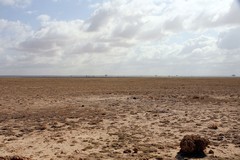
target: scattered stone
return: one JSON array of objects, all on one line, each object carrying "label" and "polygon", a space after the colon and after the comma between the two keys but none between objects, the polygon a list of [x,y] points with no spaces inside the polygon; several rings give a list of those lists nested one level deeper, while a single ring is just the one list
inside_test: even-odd
[{"label": "scattered stone", "polygon": [[218,129],[218,125],[216,124],[212,124],[207,127],[210,129],[216,129],[214,130]]},{"label": "scattered stone", "polygon": [[214,154],[214,151],[213,150],[209,150],[208,154],[209,153],[210,154]]},{"label": "scattered stone", "polygon": [[133,153],[138,153],[138,149],[136,148],[134,148],[133,151]]},{"label": "scattered stone", "polygon": [[185,135],[183,139],[181,140],[180,144],[180,148],[181,148],[180,152],[184,154],[203,154],[205,149],[206,149],[206,148],[210,143],[208,139],[200,137],[199,135]]},{"label": "scattered stone", "polygon": [[191,97],[194,99],[200,99],[200,97],[195,95],[196,96]]},{"label": "scattered stone", "polygon": [[218,141],[223,141],[225,137],[224,134],[219,134],[217,138]]},{"label": "scattered stone", "polygon": [[0,155],[0,160],[32,160],[29,158],[18,156],[9,156],[1,157]]},{"label": "scattered stone", "polygon": [[131,150],[129,149],[127,149],[122,152],[124,153],[131,153]]},{"label": "scattered stone", "polygon": [[35,129],[36,130],[42,131],[46,129],[47,129],[46,125],[38,125],[40,126],[36,126]]}]

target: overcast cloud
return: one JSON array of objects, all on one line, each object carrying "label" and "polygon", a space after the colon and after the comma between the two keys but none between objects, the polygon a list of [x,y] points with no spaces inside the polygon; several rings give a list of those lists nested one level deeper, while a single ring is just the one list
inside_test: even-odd
[{"label": "overcast cloud", "polygon": [[193,1],[181,0],[174,1],[170,0],[112,0],[90,1],[76,0],[70,1],[64,0],[58,1],[54,0],[41,3],[34,0],[0,0],[0,75],[95,75],[161,75],[165,76],[170,75],[197,76],[230,76],[233,74],[240,75],[240,5],[238,0],[195,0]]}]

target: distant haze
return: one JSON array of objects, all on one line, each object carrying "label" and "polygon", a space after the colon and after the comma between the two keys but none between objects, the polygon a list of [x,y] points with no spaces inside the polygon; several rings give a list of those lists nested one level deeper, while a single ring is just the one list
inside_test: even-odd
[{"label": "distant haze", "polygon": [[172,75],[195,76],[223,76],[240,75],[240,9],[239,0],[126,0],[46,0],[42,1],[38,0],[0,0],[0,75],[113,75],[158,75],[165,76]]}]

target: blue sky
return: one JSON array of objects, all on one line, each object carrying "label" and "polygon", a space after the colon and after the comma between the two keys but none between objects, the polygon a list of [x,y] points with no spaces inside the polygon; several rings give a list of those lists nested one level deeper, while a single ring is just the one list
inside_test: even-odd
[{"label": "blue sky", "polygon": [[211,76],[229,76],[233,74],[240,75],[240,6],[238,0],[198,0],[192,1],[180,0],[176,1],[170,0],[150,0],[148,1],[140,0],[63,0],[0,0],[0,75],[103,75],[107,74],[112,75],[156,75]]},{"label": "blue sky", "polygon": [[50,16],[55,18],[57,20],[64,20],[69,21],[67,20],[82,19],[86,19],[90,16],[92,11],[94,10],[90,7],[91,3],[90,3],[86,0],[63,0],[56,1],[46,0],[36,0],[31,2],[29,5],[25,6],[17,6],[15,5],[11,6],[1,5],[0,8],[0,13],[1,18],[6,19],[13,21],[15,21],[19,20],[25,23],[30,25],[36,29],[39,27],[39,21],[35,18],[39,15],[46,14]]}]

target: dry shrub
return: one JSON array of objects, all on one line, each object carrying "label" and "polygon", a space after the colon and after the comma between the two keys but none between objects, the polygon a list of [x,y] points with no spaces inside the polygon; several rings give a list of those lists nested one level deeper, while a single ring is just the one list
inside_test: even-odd
[{"label": "dry shrub", "polygon": [[180,152],[186,154],[203,154],[205,149],[206,149],[206,148],[210,143],[208,139],[200,137],[199,135],[185,135],[183,139],[181,140],[180,145],[181,149]]}]

